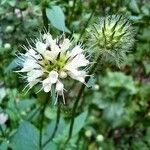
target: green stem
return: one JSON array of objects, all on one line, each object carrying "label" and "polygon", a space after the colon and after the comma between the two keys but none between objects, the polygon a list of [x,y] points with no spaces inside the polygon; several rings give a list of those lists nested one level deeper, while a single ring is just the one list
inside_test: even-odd
[{"label": "green stem", "polygon": [[0,126],[0,130],[2,134],[3,137],[6,137],[5,133],[1,125]]},{"label": "green stem", "polygon": [[[78,106],[78,104],[83,93],[86,86],[84,85],[86,84],[82,84],[81,88],[80,89],[75,102],[73,106],[72,115],[70,126],[69,131],[69,135],[67,139],[66,143],[68,143],[72,135],[74,123],[76,112],[76,110]],[[93,74],[95,71],[98,64],[99,63],[95,63],[92,67],[90,71],[89,70],[89,74]],[[102,57],[100,56],[99,56],[96,61],[97,62],[99,62],[99,59]],[[86,77],[86,82],[88,82],[90,78],[89,76],[87,79]]]},{"label": "green stem", "polygon": [[90,16],[87,21],[84,27],[84,28],[81,33],[78,41],[80,41],[80,40],[82,37],[85,31],[88,26],[91,19],[94,14],[95,10],[93,10],[90,15]]},{"label": "green stem", "polygon": [[42,134],[43,130],[44,118],[44,113],[47,105],[47,101],[49,100],[46,100],[43,107],[41,111],[41,115],[40,126],[40,130],[39,143],[39,149],[42,150]]},{"label": "green stem", "polygon": [[70,23],[72,21],[74,12],[75,10],[76,0],[74,0],[73,3],[73,5],[70,17]]},{"label": "green stem", "polygon": [[42,147],[44,148],[50,141],[54,138],[57,131],[60,119],[60,105],[58,101],[57,111],[57,115],[55,127],[51,136],[43,145]]},{"label": "green stem", "polygon": [[46,31],[48,31],[48,19],[46,15],[46,8],[42,8],[42,13],[43,23],[45,27]]},{"label": "green stem", "polygon": [[42,106],[38,106],[40,107],[35,108],[35,110],[31,116],[28,116],[30,117],[26,120],[31,121],[34,117],[42,108]]}]

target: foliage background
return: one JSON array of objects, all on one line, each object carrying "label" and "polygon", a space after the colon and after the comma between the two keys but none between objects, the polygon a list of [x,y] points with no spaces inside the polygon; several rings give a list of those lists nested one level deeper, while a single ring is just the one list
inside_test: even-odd
[{"label": "foliage background", "polygon": [[[120,68],[111,65],[99,66],[94,79],[89,81],[90,88],[86,90],[78,108],[78,113],[76,118],[71,141],[66,145],[66,149],[93,150],[150,150],[150,4],[149,0],[87,0],[40,0],[42,1],[35,0],[31,1],[27,0],[0,0],[0,88],[0,112],[6,112],[9,117],[5,125],[0,126],[5,134],[0,133],[0,149],[5,150],[9,149],[20,150],[26,150],[27,146],[29,150],[34,150],[38,149],[39,141],[40,105],[39,101],[43,99],[43,93],[35,94],[34,89],[25,94],[21,91],[25,85],[18,75],[12,71],[17,69],[17,61],[15,54],[19,51],[24,52],[20,45],[27,45],[26,39],[35,38],[43,28],[42,9],[47,7],[46,13],[50,26],[50,30],[53,35],[57,35],[58,33],[62,33],[62,28],[69,36],[72,32],[74,37],[78,42],[79,38],[83,43],[86,43],[86,30],[98,17],[113,14],[122,14],[128,16],[137,32],[135,45],[128,55],[127,59]],[[70,91],[69,100],[69,105],[61,107],[61,116],[59,125],[55,136],[52,141],[47,144],[43,149],[45,150],[52,149],[63,149],[64,141],[68,135],[68,124],[71,117],[71,110],[74,97],[78,91],[78,84]],[[54,128],[57,112],[56,107],[52,104],[47,106],[45,113],[43,136],[43,144],[50,136]]]}]

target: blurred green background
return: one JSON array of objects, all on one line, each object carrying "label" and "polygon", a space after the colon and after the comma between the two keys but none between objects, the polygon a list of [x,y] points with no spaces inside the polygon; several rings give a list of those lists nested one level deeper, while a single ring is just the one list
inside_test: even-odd
[{"label": "blurred green background", "polygon": [[[36,95],[34,89],[25,94],[22,90],[25,86],[25,84],[14,71],[18,69],[18,61],[15,54],[19,52],[25,52],[20,45],[28,45],[27,39],[38,37],[39,33],[44,27],[42,16],[42,8],[48,8],[46,13],[50,27],[50,32],[54,35],[62,33],[61,26],[69,37],[72,32],[74,38],[86,43],[86,29],[99,17],[114,14],[122,14],[128,17],[131,21],[136,31],[136,40],[134,46],[128,55],[126,60],[120,68],[112,66],[99,67],[94,79],[90,80],[91,88],[87,88],[79,106],[78,115],[75,122],[72,140],[67,145],[65,149],[72,150],[146,150],[150,150],[150,1],[148,0],[40,0],[0,0],[0,112],[4,112],[9,115],[7,122],[1,127],[5,134],[0,133],[1,150],[13,149],[14,150],[38,150],[39,120],[40,105],[36,100],[42,98],[42,93]],[[42,150],[57,150],[62,149],[64,140],[68,134],[68,122],[71,117],[72,104],[78,88],[78,83],[68,96],[70,100],[70,105],[62,107],[61,112],[61,116],[58,130],[53,141],[48,144]],[[56,118],[56,109],[53,104],[48,106],[45,112],[45,127],[43,133],[45,142],[53,131]]]}]

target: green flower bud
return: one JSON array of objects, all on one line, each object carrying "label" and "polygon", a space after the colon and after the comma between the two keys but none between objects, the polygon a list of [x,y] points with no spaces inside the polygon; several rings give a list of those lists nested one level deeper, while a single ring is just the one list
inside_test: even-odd
[{"label": "green flower bud", "polygon": [[92,136],[92,131],[91,130],[87,130],[85,133],[85,136],[89,138]]},{"label": "green flower bud", "polygon": [[5,49],[7,50],[11,49],[11,44],[9,43],[5,43],[4,46]]},{"label": "green flower bud", "polygon": [[93,43],[92,44],[92,48],[94,51],[96,55],[101,55],[102,60],[108,62],[115,62],[119,65],[120,62],[125,59],[126,54],[132,46],[134,42],[134,32],[133,27],[132,27],[130,22],[124,17],[120,15],[111,15],[113,16],[109,16],[100,18],[100,21],[94,25],[89,29],[90,35],[89,40],[89,44]]},{"label": "green flower bud", "polygon": [[103,142],[104,140],[104,139],[103,135],[99,134],[99,136],[98,134],[96,138],[97,142]]},{"label": "green flower bud", "polygon": [[9,33],[13,32],[14,28],[14,27],[9,25],[9,26],[6,27],[5,32]]}]

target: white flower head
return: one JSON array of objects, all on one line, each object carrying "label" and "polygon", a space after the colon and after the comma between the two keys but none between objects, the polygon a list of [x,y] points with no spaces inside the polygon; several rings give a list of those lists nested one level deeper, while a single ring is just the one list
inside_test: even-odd
[{"label": "white flower head", "polygon": [[3,113],[0,113],[0,125],[5,124],[5,123],[8,119],[8,115]]},{"label": "white flower head", "polygon": [[57,94],[57,98],[60,94],[63,98],[64,103],[65,103],[64,96],[64,85],[63,83],[64,79],[69,77],[73,79],[77,80],[83,83],[85,83],[85,78],[87,75],[86,69],[89,64],[89,61],[84,54],[83,48],[82,48],[81,44],[78,44],[74,46],[73,42],[74,41],[64,37],[64,35],[57,38],[53,39],[51,34],[50,33],[46,33],[42,35],[41,34],[41,38],[36,40],[32,46],[29,43],[29,48],[25,48],[27,52],[25,54],[21,54],[21,57],[19,57],[23,62],[23,66],[21,70],[20,70],[16,72],[21,72],[25,74],[26,81],[28,82],[27,86],[30,90],[34,85],[39,84],[41,84],[41,90],[44,90],[44,92],[49,92],[51,91],[51,87],[53,86],[55,87],[55,91]]}]

